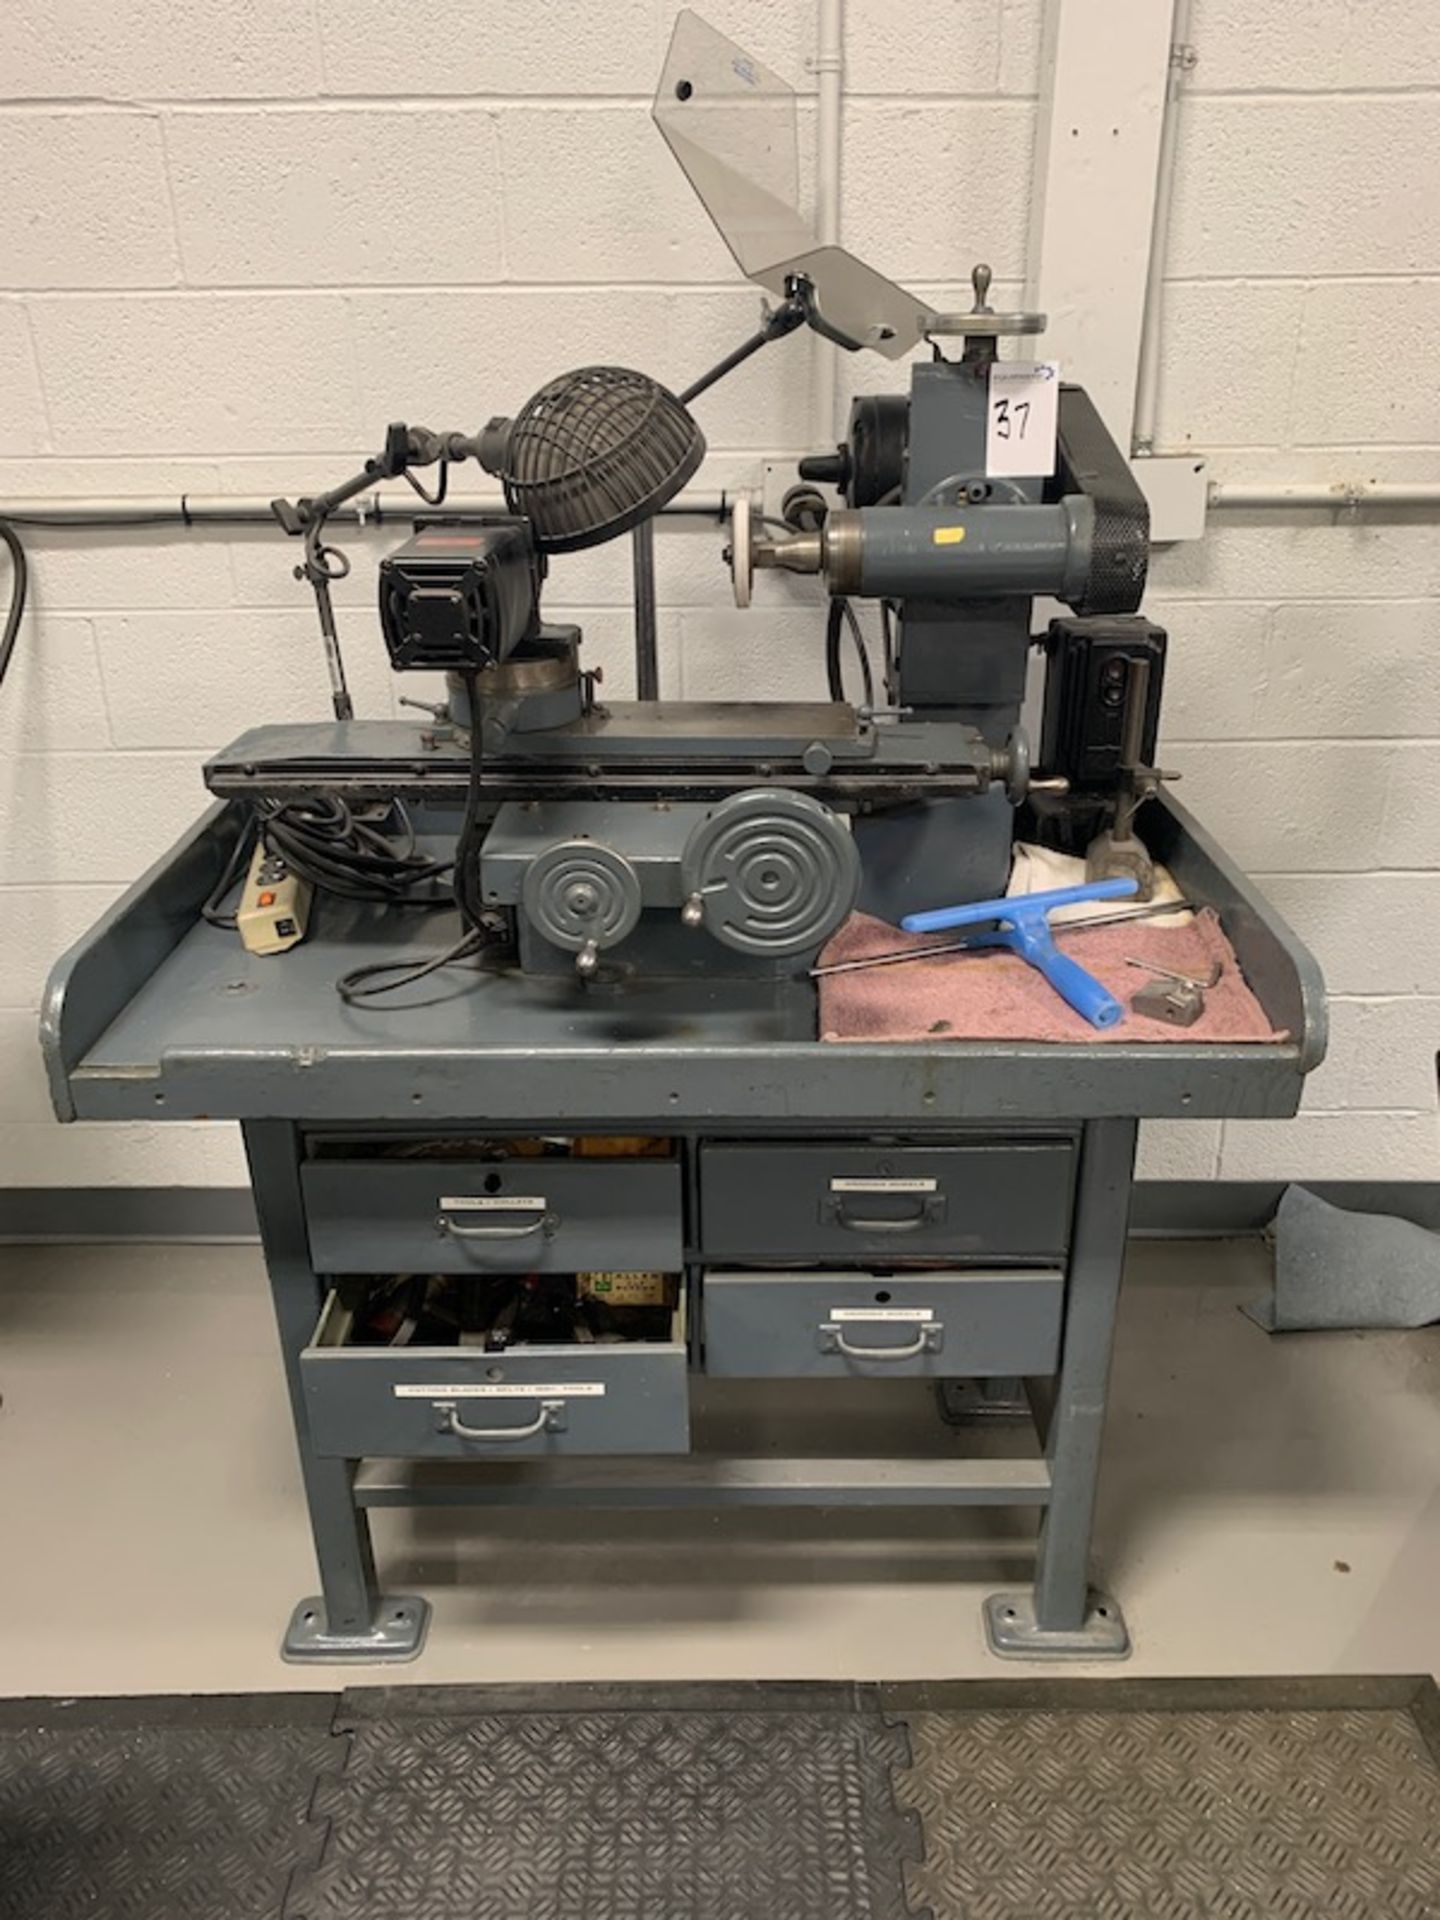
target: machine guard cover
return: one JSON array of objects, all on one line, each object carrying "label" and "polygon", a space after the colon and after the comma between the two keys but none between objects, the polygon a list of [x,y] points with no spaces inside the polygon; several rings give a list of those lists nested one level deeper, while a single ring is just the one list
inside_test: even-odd
[{"label": "machine guard cover", "polygon": [[688,8],[678,15],[653,106],[653,118],[743,273],[768,291],[783,296],[788,276],[802,273],[813,285],[816,308],[828,331],[854,350],[866,346],[894,360],[917,347],[930,308],[843,248],[821,243],[798,210],[797,98],[787,83]]}]

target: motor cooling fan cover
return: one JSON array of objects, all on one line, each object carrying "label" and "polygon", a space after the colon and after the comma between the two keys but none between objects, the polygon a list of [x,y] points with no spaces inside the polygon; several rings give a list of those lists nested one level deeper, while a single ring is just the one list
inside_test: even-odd
[{"label": "motor cooling fan cover", "polygon": [[809,795],[756,788],[725,799],[692,831],[682,854],[682,886],[687,899],[698,899],[705,928],[726,945],[755,956],[783,958],[820,946],[853,909],[860,882],[860,858],[851,833],[831,810]]}]

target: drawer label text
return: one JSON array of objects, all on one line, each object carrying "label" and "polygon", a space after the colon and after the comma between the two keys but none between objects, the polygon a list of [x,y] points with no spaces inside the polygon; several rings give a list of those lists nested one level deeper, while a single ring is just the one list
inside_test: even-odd
[{"label": "drawer label text", "polygon": [[441,1197],[438,1202],[439,1210],[449,1212],[523,1211],[544,1212],[548,1203],[543,1196],[490,1195],[486,1196],[463,1196]]},{"label": "drawer label text", "polygon": [[393,1393],[396,1398],[442,1401],[465,1399],[519,1399],[585,1397],[604,1397],[607,1388],[603,1382],[575,1382],[556,1384],[517,1382],[500,1383],[423,1384],[407,1383],[394,1385]]},{"label": "drawer label text", "polygon": [[837,1177],[830,1180],[830,1191],[837,1193],[934,1193],[939,1183],[933,1178],[867,1177]]},{"label": "drawer label text", "polygon": [[933,1320],[933,1310],[928,1308],[888,1307],[867,1308],[839,1308],[830,1310],[829,1318],[835,1322],[891,1322],[928,1323]]}]

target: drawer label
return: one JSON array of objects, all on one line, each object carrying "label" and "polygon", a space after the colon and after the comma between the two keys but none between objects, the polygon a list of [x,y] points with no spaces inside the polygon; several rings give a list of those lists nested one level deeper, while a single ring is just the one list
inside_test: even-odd
[{"label": "drawer label", "polygon": [[406,1399],[445,1400],[470,1399],[521,1399],[583,1397],[604,1397],[607,1388],[603,1382],[573,1382],[558,1384],[508,1382],[502,1383],[421,1384],[413,1383],[398,1384],[393,1387],[394,1398]]},{"label": "drawer label", "polygon": [[830,1191],[834,1193],[934,1193],[939,1185],[935,1178],[867,1177],[837,1177],[830,1180]]},{"label": "drawer label", "polygon": [[441,1197],[438,1202],[439,1210],[450,1212],[464,1212],[517,1211],[544,1212],[548,1204],[544,1196],[516,1196],[494,1195],[490,1196],[463,1196]]},{"label": "drawer label", "polygon": [[828,1317],[835,1322],[885,1322],[930,1323],[934,1317],[932,1308],[875,1307],[871,1308],[840,1308],[831,1310]]}]

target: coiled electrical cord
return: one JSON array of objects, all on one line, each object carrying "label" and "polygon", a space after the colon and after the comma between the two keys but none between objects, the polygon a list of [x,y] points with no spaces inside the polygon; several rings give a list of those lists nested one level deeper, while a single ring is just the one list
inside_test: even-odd
[{"label": "coiled electrical cord", "polygon": [[[397,800],[377,820],[353,809],[338,795],[320,793],[289,802],[262,800],[257,807],[260,833],[268,850],[280,856],[297,876],[343,899],[438,909],[451,905],[450,891],[415,891],[448,875],[454,861],[433,859],[419,851],[413,825],[405,807]],[[400,837],[386,827],[392,819]]]},{"label": "coiled electrical cord", "polygon": [[433,910],[452,906],[451,892],[434,885],[450,872],[453,862],[432,859],[418,851],[414,827],[403,804],[396,802],[373,817],[355,811],[338,795],[317,794],[293,801],[261,800],[239,836],[221,877],[202,908],[202,916],[212,925],[234,929],[236,913],[223,910],[223,903],[240,878],[260,835],[267,851],[277,854],[298,878],[320,890],[354,901]]}]

